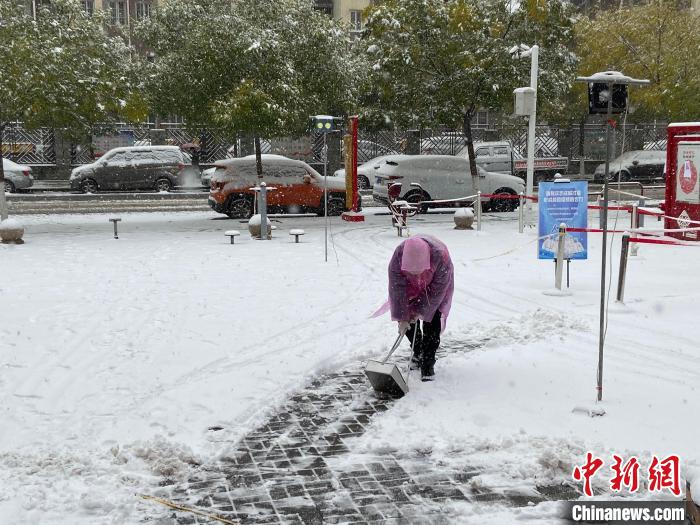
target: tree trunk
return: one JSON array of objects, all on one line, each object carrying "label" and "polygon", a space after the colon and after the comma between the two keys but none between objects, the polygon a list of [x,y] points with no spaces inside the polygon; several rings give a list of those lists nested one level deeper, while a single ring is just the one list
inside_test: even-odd
[{"label": "tree trunk", "polygon": [[261,151],[260,138],[256,135],[254,138],[254,142],[256,161],[256,167],[258,178],[263,179],[262,163],[261,156]]},{"label": "tree trunk", "polygon": [[472,106],[464,113],[463,120],[463,131],[465,136],[468,155],[470,173],[472,177],[474,190],[478,192],[479,190],[479,177],[475,157],[471,125],[471,120],[474,113],[474,106]]},{"label": "tree trunk", "polygon": [[0,123],[0,221],[4,220],[8,218],[8,212],[6,199],[5,194],[5,182],[3,160],[3,136],[5,127],[4,123]]}]

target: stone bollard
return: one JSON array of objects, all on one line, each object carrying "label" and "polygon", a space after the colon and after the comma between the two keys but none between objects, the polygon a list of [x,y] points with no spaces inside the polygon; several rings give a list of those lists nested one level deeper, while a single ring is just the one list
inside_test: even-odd
[{"label": "stone bollard", "polygon": [[[248,228],[252,238],[258,239],[262,239],[261,233],[262,229],[261,224],[261,214],[256,214],[251,217],[248,223]],[[267,240],[271,239],[271,235],[272,227],[268,218],[267,221]]]},{"label": "stone bollard", "polygon": [[0,223],[0,239],[3,244],[23,244],[24,242],[22,238],[24,233],[24,228],[19,221],[12,219],[6,219]]},{"label": "stone bollard", "polygon": [[462,230],[471,230],[474,220],[474,213],[472,209],[468,208],[459,208],[454,214],[453,218],[455,223],[455,229]]}]

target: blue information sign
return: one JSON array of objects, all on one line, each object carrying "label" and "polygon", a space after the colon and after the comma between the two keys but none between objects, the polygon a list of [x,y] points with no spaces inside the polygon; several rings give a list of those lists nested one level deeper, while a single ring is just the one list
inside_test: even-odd
[{"label": "blue information sign", "polygon": [[[538,259],[555,259],[558,243],[558,231],[561,223],[565,224],[567,228],[587,228],[588,209],[588,181],[563,182],[540,182],[539,187],[539,228]],[[579,260],[587,259],[587,232],[567,232],[564,245],[564,258],[569,259]]]}]

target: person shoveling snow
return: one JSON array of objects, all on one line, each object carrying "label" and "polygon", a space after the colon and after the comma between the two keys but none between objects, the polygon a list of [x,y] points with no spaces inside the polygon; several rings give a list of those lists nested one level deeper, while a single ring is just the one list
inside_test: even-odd
[{"label": "person shoveling snow", "polygon": [[428,235],[416,235],[406,240],[397,247],[389,264],[389,300],[371,317],[376,317],[391,309],[391,319],[399,323],[399,333],[405,333],[413,347],[413,355],[411,361],[411,369],[421,368],[422,381],[434,380],[434,367],[436,352],[440,343],[440,335],[444,330],[451,305],[454,288],[454,268],[446,245],[436,238]]}]

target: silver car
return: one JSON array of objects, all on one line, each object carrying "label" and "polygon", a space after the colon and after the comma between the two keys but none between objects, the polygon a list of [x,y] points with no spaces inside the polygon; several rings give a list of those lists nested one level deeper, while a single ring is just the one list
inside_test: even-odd
[{"label": "silver car", "polygon": [[5,180],[4,187],[5,185],[4,191],[7,193],[12,193],[18,190],[22,190],[30,188],[33,184],[34,180],[31,174],[31,167],[24,165],[20,165],[8,159],[3,158],[3,167]]},{"label": "silver car", "polygon": [[[464,198],[475,194],[476,192],[470,172],[468,159],[461,157],[438,155],[396,155],[385,158],[375,170],[375,180],[373,195],[375,201],[386,204],[389,200],[388,193],[389,187],[394,183],[401,183],[400,199],[413,203],[434,200],[451,200]],[[518,199],[512,198],[524,191],[524,180],[508,174],[489,172],[478,166],[479,188],[483,194],[509,195],[501,198],[483,197],[484,208],[493,211],[512,211],[518,207]],[[421,212],[426,212],[430,204],[422,204]]]},{"label": "silver car", "polygon": [[199,183],[200,173],[192,164],[190,155],[175,146],[140,146],[138,147],[121,147],[110,150],[99,159],[92,163],[80,166],[72,170],[70,179],[71,189],[93,194],[99,190],[120,190],[149,189],[159,191],[169,191],[176,186],[192,186]]}]

